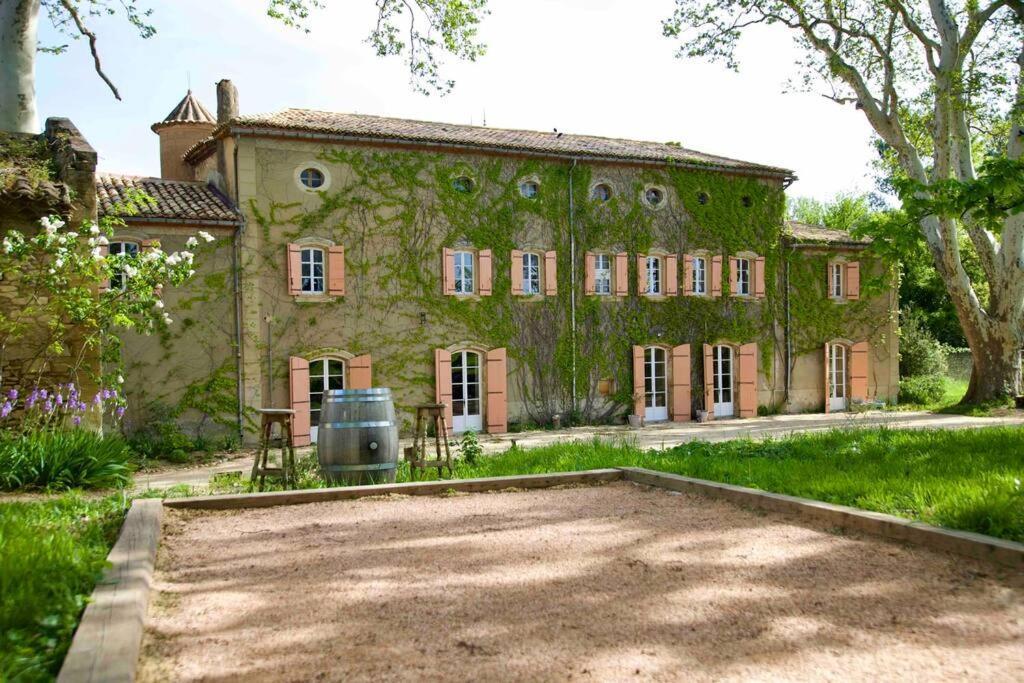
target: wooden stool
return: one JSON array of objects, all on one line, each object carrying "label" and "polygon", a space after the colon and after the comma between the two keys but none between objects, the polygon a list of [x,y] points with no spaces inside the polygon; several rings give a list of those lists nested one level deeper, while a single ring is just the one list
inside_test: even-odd
[{"label": "wooden stool", "polygon": [[[446,404],[426,404],[417,406],[413,446],[405,448],[405,456],[410,468],[410,478],[415,479],[417,470],[424,470],[430,467],[436,467],[438,471],[438,476],[443,478],[443,470],[447,468],[449,475],[454,476],[451,453],[448,440],[445,414]],[[426,460],[428,420],[434,424],[436,460]],[[442,439],[444,447],[444,457],[441,451]]]},{"label": "wooden stool", "polygon": [[[256,455],[251,476],[250,486],[256,483],[257,477],[259,478],[259,491],[263,490],[266,475],[281,475],[286,486],[296,484],[295,456],[292,444],[293,422],[294,410],[288,409],[269,408],[256,410],[261,416],[261,437],[259,450]],[[281,437],[281,467],[271,467],[268,462],[269,456],[272,428],[275,423],[280,425]]]}]

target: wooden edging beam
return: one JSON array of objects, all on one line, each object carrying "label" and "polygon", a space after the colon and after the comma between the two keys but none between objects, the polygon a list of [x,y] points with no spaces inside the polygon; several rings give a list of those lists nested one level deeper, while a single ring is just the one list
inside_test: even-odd
[{"label": "wooden edging beam", "polygon": [[409,495],[435,495],[449,491],[471,493],[515,488],[530,489],[575,484],[588,484],[620,480],[625,477],[621,469],[613,468],[586,471],[452,480],[328,488],[170,499],[164,501],[165,507],[192,509],[239,509],[345,500],[392,494]]},{"label": "wooden edging beam", "polygon": [[138,661],[158,545],[161,532],[162,502],[155,499],[136,499],[128,511],[119,536],[107,558],[110,566],[94,590],[77,629],[57,679],[59,683],[129,683],[134,680]]},{"label": "wooden edging beam", "polygon": [[941,528],[887,514],[868,511],[808,499],[640,468],[625,467],[621,469],[628,481],[676,491],[696,493],[767,511],[795,514],[826,526],[875,534],[891,540],[913,543],[933,550],[950,552],[973,558],[996,563],[1020,570],[1024,569],[1024,544],[975,533]]}]

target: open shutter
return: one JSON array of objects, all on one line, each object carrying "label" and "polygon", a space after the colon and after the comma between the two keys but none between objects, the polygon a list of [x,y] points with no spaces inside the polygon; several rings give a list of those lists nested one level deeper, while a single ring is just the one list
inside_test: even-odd
[{"label": "open shutter", "polygon": [[366,354],[352,358],[347,362],[348,370],[348,379],[347,388],[354,389],[368,389],[372,388],[372,363],[370,354]]},{"label": "open shutter", "polygon": [[869,345],[867,341],[854,343],[851,348],[850,375],[850,396],[851,400],[867,401],[868,397],[868,377]]},{"label": "open shutter", "polygon": [[523,295],[523,252],[519,250],[512,250],[511,255],[510,278],[511,276],[511,293],[514,295]]},{"label": "open shutter", "polygon": [[648,286],[647,279],[646,258],[646,254],[638,254],[636,258],[637,270],[637,293],[639,297],[646,294]]},{"label": "open shutter", "polygon": [[328,262],[327,266],[328,284],[328,294],[336,296],[345,296],[345,255],[344,246],[332,246],[328,248]]},{"label": "open shutter", "polygon": [[452,429],[452,399],[451,366],[452,360],[451,353],[443,349],[435,349],[435,398],[437,403],[445,405],[445,417],[448,431]]},{"label": "open shutter", "polygon": [[491,434],[507,432],[507,356],[505,347],[490,350],[486,354],[486,404],[485,408],[487,432]]},{"label": "open shutter", "polygon": [[683,283],[683,293],[685,296],[689,296],[693,294],[693,259],[692,255],[684,254]]},{"label": "open shutter", "polygon": [[479,272],[479,277],[478,294],[482,296],[488,296],[492,294],[492,281],[493,263],[491,250],[480,250],[478,254]]},{"label": "open shutter", "polygon": [[442,281],[443,293],[446,295],[452,295],[455,293],[454,288],[454,253],[452,249],[448,248],[442,248]]},{"label": "open shutter", "polygon": [[584,259],[585,263],[584,292],[585,295],[592,295],[596,293],[596,255],[591,252],[586,252]]},{"label": "open shutter", "polygon": [[739,404],[738,409],[739,417],[755,417],[757,412],[757,343],[743,344],[739,349],[739,361],[738,384]]},{"label": "open shutter", "polygon": [[636,345],[632,347],[633,363],[633,386],[634,414],[642,418],[645,414],[645,356],[644,347]]},{"label": "open shutter", "polygon": [[722,294],[722,255],[716,255],[710,258],[711,263],[710,282],[710,292],[712,297],[720,297]]},{"label": "open shutter", "polygon": [[628,296],[628,256],[626,252],[615,254],[615,265],[614,280],[615,296],[620,297]]},{"label": "open shutter", "polygon": [[544,267],[545,295],[549,296],[553,296],[557,295],[557,257],[555,251],[547,251],[544,255]]},{"label": "open shutter", "polygon": [[860,273],[859,262],[853,262],[848,262],[845,267],[846,283],[846,295],[849,300],[858,300],[860,297]]},{"label": "open shutter", "polygon": [[706,420],[712,420],[714,416],[714,389],[713,366],[713,346],[709,344],[703,344],[703,377],[704,399],[704,409],[706,412]]},{"label": "open shutter", "polygon": [[290,295],[297,295],[301,294],[301,249],[299,244],[287,244],[287,263],[288,291]]},{"label": "open shutter", "polygon": [[691,396],[690,345],[685,344],[672,347],[671,366],[671,419],[676,422],[689,421],[691,414]]},{"label": "open shutter", "polygon": [[754,296],[757,298],[762,298],[766,295],[765,280],[765,257],[759,256],[753,260],[754,272]]},{"label": "open shutter", "polygon": [[668,296],[676,296],[678,293],[678,257],[673,254],[665,257],[665,294]]},{"label": "open shutter", "polygon": [[738,293],[737,289],[738,285],[738,259],[734,257],[729,257],[729,291],[730,295],[734,296]]},{"label": "open shutter", "polygon": [[830,403],[830,360],[831,344],[826,342],[824,346],[824,380],[823,384],[824,388],[824,412],[827,414],[831,412]]},{"label": "open shutter", "polygon": [[309,363],[306,359],[299,357],[289,357],[289,378],[290,408],[294,411],[293,424],[292,445],[297,447],[310,445],[311,441],[310,436],[310,390]]}]

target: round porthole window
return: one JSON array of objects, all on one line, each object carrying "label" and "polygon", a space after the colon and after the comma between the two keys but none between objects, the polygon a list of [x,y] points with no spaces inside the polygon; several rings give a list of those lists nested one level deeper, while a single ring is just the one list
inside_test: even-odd
[{"label": "round porthole window", "polygon": [[611,199],[612,193],[611,187],[607,184],[601,183],[594,186],[591,192],[591,198],[597,201],[605,202]]},{"label": "round porthole window", "polygon": [[660,206],[664,200],[664,193],[660,188],[650,187],[645,190],[644,199],[650,206],[655,207]]},{"label": "round porthole window", "polygon": [[534,181],[525,181],[520,184],[519,188],[521,195],[525,198],[530,199],[537,198],[539,191],[539,184]]},{"label": "round porthole window", "polygon": [[709,203],[710,199],[709,195],[705,192],[701,192],[697,194],[697,199],[700,204],[705,205]]},{"label": "round porthole window", "polygon": [[453,187],[456,191],[467,194],[472,192],[474,187],[474,183],[472,179],[467,176],[459,176],[453,180]]},{"label": "round porthole window", "polygon": [[321,188],[325,182],[325,175],[321,170],[311,167],[307,167],[302,170],[299,175],[299,179],[302,185],[307,188],[313,190]]}]

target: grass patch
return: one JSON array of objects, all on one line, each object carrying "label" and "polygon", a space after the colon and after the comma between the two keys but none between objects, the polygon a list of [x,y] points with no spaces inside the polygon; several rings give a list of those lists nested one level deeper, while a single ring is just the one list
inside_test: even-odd
[{"label": "grass patch", "polygon": [[122,523],[127,503],[122,495],[88,501],[77,495],[68,495],[42,502],[16,502],[0,504],[0,680],[50,680],[57,674],[89,595],[106,565],[106,558]]},{"label": "grass patch", "polygon": [[49,490],[66,490],[74,488],[106,488],[125,487],[131,480],[130,451],[123,438],[118,435],[101,435],[86,428],[54,431],[37,431],[24,434],[0,433],[0,490],[42,489]]}]

